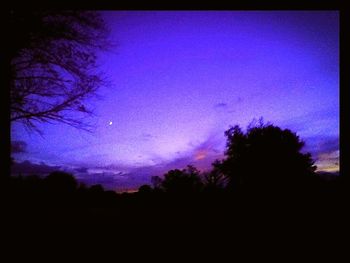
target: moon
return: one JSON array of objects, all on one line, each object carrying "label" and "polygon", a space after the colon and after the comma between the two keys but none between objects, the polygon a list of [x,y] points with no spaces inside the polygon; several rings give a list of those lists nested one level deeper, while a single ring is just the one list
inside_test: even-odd
[{"label": "moon", "polygon": [[113,124],[112,121],[109,121],[109,125],[112,125]]}]

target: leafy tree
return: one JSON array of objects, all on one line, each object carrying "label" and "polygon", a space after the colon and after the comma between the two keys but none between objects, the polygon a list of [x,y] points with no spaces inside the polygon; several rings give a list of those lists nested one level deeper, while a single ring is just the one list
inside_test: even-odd
[{"label": "leafy tree", "polygon": [[222,161],[218,160],[215,160],[212,164],[212,170],[204,175],[205,183],[204,181],[206,190],[212,192],[212,191],[216,191],[220,189],[223,189],[226,183],[226,180],[227,178],[221,169],[222,165]]},{"label": "leafy tree", "polygon": [[143,194],[149,194],[153,191],[152,190],[151,186],[147,185],[143,185],[139,187],[138,192],[138,193]]},{"label": "leafy tree", "polygon": [[226,175],[229,180],[229,187],[241,187],[264,190],[276,190],[296,187],[308,181],[315,172],[316,168],[310,154],[301,152],[304,142],[293,132],[288,129],[282,129],[271,124],[264,124],[260,121],[259,125],[253,124],[248,126],[245,134],[238,125],[232,127],[225,132],[227,139],[226,149],[225,153],[226,157],[218,167],[222,173]]},{"label": "leafy tree", "polygon": [[164,176],[164,180],[163,180],[161,185],[165,192],[172,193],[180,193],[187,194],[191,193],[198,192],[203,188],[203,184],[199,175],[200,173],[194,166],[188,165],[185,169],[181,170],[177,169],[168,171]]},{"label": "leafy tree", "polygon": [[154,189],[160,189],[162,184],[162,180],[163,181],[159,176],[152,176],[151,178],[151,182],[153,186]]},{"label": "leafy tree", "polygon": [[104,189],[102,185],[100,184],[94,184],[96,185],[92,185],[89,189],[89,192],[95,194],[100,194],[104,192]]},{"label": "leafy tree", "polygon": [[45,183],[49,190],[55,192],[73,192],[77,189],[78,185],[77,181],[76,180],[73,175],[65,172],[57,171],[49,174],[45,179]]},{"label": "leafy tree", "polygon": [[92,113],[85,100],[94,95],[98,87],[105,83],[96,68],[96,51],[106,47],[107,30],[100,13],[87,11],[42,11],[30,12],[25,10],[21,11],[11,11],[9,25],[11,29],[10,44],[8,54],[10,62],[10,84],[11,122],[19,121],[29,128],[33,128],[40,132],[36,127],[35,122],[61,122],[77,128],[88,130],[89,126],[83,118]]}]

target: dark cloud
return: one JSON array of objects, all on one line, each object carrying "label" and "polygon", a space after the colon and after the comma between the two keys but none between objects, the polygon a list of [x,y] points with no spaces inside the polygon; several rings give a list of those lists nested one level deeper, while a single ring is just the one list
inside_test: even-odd
[{"label": "dark cloud", "polygon": [[149,133],[144,133],[141,135],[141,139],[145,141],[148,141],[155,138],[157,137]]},{"label": "dark cloud", "polygon": [[87,173],[88,169],[89,168],[83,167],[78,167],[80,168],[75,168],[74,171],[81,173]]},{"label": "dark cloud", "polygon": [[322,136],[318,135],[320,136],[315,136],[306,138],[306,143],[305,147],[303,151],[311,153],[313,158],[316,162],[318,170],[326,170],[333,169],[331,170],[339,169],[339,136]]},{"label": "dark cloud", "polygon": [[228,104],[223,102],[219,103],[218,103],[214,105],[214,108],[227,108],[228,106]]},{"label": "dark cloud", "polygon": [[[326,124],[327,125],[339,122],[339,110],[332,108],[328,108],[321,110],[307,113],[301,116],[291,118],[280,123],[281,125],[294,131],[303,131],[306,127],[310,127],[314,126],[315,128],[319,128],[321,124],[322,128],[327,128]],[[304,124],[308,123],[308,125]]]},{"label": "dark cloud", "polygon": [[113,186],[116,181],[115,174],[102,172],[103,173],[88,173],[81,175],[77,175],[76,178],[81,182],[83,182],[89,186],[96,184],[100,184],[108,188],[113,188]]},{"label": "dark cloud", "polygon": [[[15,162],[12,166],[12,171],[11,171],[13,175],[33,175],[46,176],[52,172],[60,170],[61,171],[72,173],[79,183],[80,182],[84,183],[88,186],[97,184],[101,184],[106,190],[123,191],[136,190],[143,184],[150,184],[150,180],[152,171],[151,170],[146,173],[143,172],[143,169],[130,169],[131,172],[128,173],[119,171],[117,172],[109,171],[112,166],[108,166],[103,169],[103,167],[98,167],[103,171],[99,172],[89,172],[89,168],[84,167],[72,168],[65,167],[59,166],[51,166],[44,163],[36,164],[27,160],[22,162]],[[118,166],[113,166],[114,169]],[[145,170],[149,169],[145,167]]]},{"label": "dark cloud", "polygon": [[315,156],[317,156],[321,154],[332,152],[339,150],[339,136],[333,135],[335,136],[325,136],[317,135],[319,136],[314,136],[305,138],[301,138],[306,142],[304,149],[304,151],[307,151],[311,153]]},{"label": "dark cloud", "polygon": [[117,172],[118,173],[110,172],[101,172],[80,174],[75,176],[79,182],[82,182],[88,186],[91,186],[96,184],[100,184],[107,190],[113,190],[118,192],[123,191],[134,190],[138,189],[141,185],[146,184],[150,184],[150,178],[151,178],[150,174],[145,175],[141,170],[139,171],[134,171],[129,173],[125,173]]},{"label": "dark cloud", "polygon": [[94,170],[98,170],[105,171],[109,173],[114,173],[119,175],[124,174],[126,173],[124,172],[128,170],[132,167],[131,166],[119,164],[110,164],[106,165],[92,166],[88,169]]},{"label": "dark cloud", "polygon": [[15,161],[11,167],[11,173],[15,175],[21,174],[24,175],[32,174],[41,175],[46,175],[54,171],[61,170],[63,170],[61,166],[51,166],[46,164],[42,162],[40,164],[36,164],[27,160],[22,162],[17,162]]},{"label": "dark cloud", "polygon": [[11,152],[14,153],[24,153],[26,152],[27,144],[26,142],[19,140],[15,141],[12,141],[11,144]]},{"label": "dark cloud", "polygon": [[[339,161],[339,136],[337,132],[336,124],[339,123],[339,111],[336,109],[332,109],[325,109],[308,113],[301,116],[284,121],[284,127],[296,131],[299,136],[303,132],[316,134],[300,138],[305,142],[305,147],[303,148],[303,152],[308,152],[312,154],[313,159],[317,162],[317,166],[322,169],[338,165]],[[314,127],[314,130],[304,128],[309,127]],[[328,133],[334,135],[323,135]],[[330,128],[334,128],[331,131]]]},{"label": "dark cloud", "polygon": [[339,150],[339,138],[337,137],[329,137],[326,139],[319,143],[319,150],[321,153],[326,152],[331,152]]},{"label": "dark cloud", "polygon": [[102,166],[86,165],[79,167],[72,168],[60,166],[51,166],[44,163],[36,164],[29,161],[19,162],[15,162],[12,168],[12,173],[16,175],[20,173],[24,175],[29,174],[36,174],[45,176],[54,171],[61,170],[72,173],[80,183],[82,182],[89,186],[96,184],[101,184],[106,189],[118,191],[125,191],[138,189],[142,184],[151,184],[151,177],[155,175],[161,176],[171,169],[182,169],[191,164],[202,170],[210,168],[212,161],[222,156],[222,150],[218,148],[221,135],[211,135],[199,145],[194,143],[191,144],[193,149],[185,154],[178,152],[175,154],[179,157],[171,161],[163,161],[158,158],[155,160],[158,165],[138,167],[114,164]]}]

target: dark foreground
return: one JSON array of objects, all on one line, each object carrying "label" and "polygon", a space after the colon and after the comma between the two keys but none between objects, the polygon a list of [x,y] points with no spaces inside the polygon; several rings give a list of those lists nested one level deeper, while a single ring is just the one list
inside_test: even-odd
[{"label": "dark foreground", "polygon": [[[106,249],[112,247],[112,251],[120,255],[127,249],[136,252],[140,248],[146,248],[151,253],[156,253],[163,246],[170,250],[180,253],[187,249],[194,254],[193,246],[201,246],[199,253],[203,255],[219,248],[220,254],[247,248],[254,257],[256,249],[273,252],[286,253],[291,256],[302,249],[310,252],[311,246],[316,246],[318,253],[335,245],[340,251],[346,243],[342,242],[342,236],[346,236],[347,214],[346,189],[342,184],[330,184],[325,187],[292,193],[280,191],[273,193],[226,192],[206,193],[191,195],[174,195],[162,193],[140,193],[118,195],[107,191],[91,193],[75,192],[56,193],[17,190],[10,187],[4,190],[6,203],[2,211],[4,222],[4,238],[9,248],[18,251],[29,248],[30,253],[39,253],[46,245],[52,249],[61,249],[61,253],[65,253],[69,247],[76,251],[93,251],[101,246]],[[20,253],[13,253],[13,258],[24,255]]]}]

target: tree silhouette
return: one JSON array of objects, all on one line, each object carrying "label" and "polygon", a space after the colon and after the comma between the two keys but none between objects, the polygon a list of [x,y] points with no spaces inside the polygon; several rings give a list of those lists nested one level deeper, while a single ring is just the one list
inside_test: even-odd
[{"label": "tree silhouette", "polygon": [[161,187],[162,182],[163,180],[158,176],[152,176],[151,178],[151,182],[153,186],[154,189],[160,189]]},{"label": "tree silhouette", "polygon": [[139,187],[138,192],[138,193],[146,195],[151,193],[152,191],[152,190],[151,186],[147,185],[143,185]]},{"label": "tree silhouette", "polygon": [[45,179],[45,183],[49,191],[62,193],[71,193],[77,190],[78,183],[77,182],[73,175],[65,172],[56,171],[49,174]]},{"label": "tree silhouette", "polygon": [[100,184],[94,184],[96,185],[92,185],[89,189],[90,192],[95,194],[99,194],[104,192],[104,189],[102,185]]},{"label": "tree silhouette", "polygon": [[271,124],[263,124],[261,120],[258,125],[254,124],[249,125],[245,134],[238,125],[232,127],[225,132],[227,139],[226,151],[225,152],[226,157],[218,167],[228,178],[229,187],[234,188],[248,188],[256,190],[264,190],[268,191],[275,190],[279,190],[288,188],[292,189],[303,184],[312,178],[316,168],[310,154],[300,152],[305,143],[294,133],[287,129],[282,129]]},{"label": "tree silhouette", "polygon": [[226,183],[226,180],[227,178],[221,169],[222,163],[223,162],[219,160],[215,160],[212,164],[212,170],[204,175],[205,182],[205,189],[210,192],[212,192],[216,191],[220,189],[223,189]]},{"label": "tree silhouette", "polygon": [[18,121],[24,123],[26,127],[35,129],[40,132],[36,127],[35,121],[44,122],[61,122],[77,128],[88,130],[90,126],[82,118],[92,113],[85,101],[88,98],[94,95],[98,87],[104,83],[100,75],[96,70],[96,51],[106,47],[106,39],[107,31],[104,23],[99,13],[87,11],[44,11],[32,12],[15,10],[10,13],[10,20],[11,36],[8,54],[10,63],[11,122]]},{"label": "tree silhouette", "polygon": [[182,194],[189,194],[193,193],[198,192],[203,188],[203,184],[199,176],[200,172],[193,166],[189,165],[185,169],[181,170],[177,169],[168,171],[164,176],[164,180],[162,181],[161,185],[165,192],[171,193]]}]

